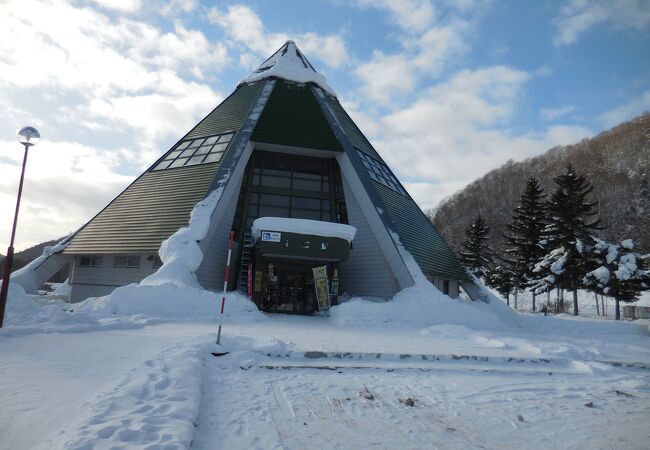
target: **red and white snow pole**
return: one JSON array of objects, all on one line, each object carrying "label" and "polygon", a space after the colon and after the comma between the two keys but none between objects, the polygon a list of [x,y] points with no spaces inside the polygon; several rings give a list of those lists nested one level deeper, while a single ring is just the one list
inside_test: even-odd
[{"label": "red and white snow pole", "polygon": [[220,346],[220,340],[223,320],[225,303],[226,295],[228,284],[230,269],[230,265],[233,245],[234,239],[234,231],[230,231],[229,245],[227,261],[225,269],[225,273],[223,293],[221,302],[220,315],[220,319],[218,328],[217,343]]}]

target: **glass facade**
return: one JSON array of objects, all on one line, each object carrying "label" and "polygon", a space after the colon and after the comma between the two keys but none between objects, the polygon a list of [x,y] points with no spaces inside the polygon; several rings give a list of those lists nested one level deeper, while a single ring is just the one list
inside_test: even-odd
[{"label": "glass facade", "polygon": [[369,156],[355,147],[360,158],[367,170],[371,179],[378,182],[394,191],[406,196],[408,196],[406,192],[384,163]]},{"label": "glass facade", "polygon": [[336,198],[344,196],[342,191],[337,194],[331,179],[338,170],[335,160],[257,151],[253,155],[247,171],[247,195],[240,196],[239,212],[245,219],[244,230],[250,230],[253,221],[260,217],[281,217],[307,219],[323,221],[337,221],[337,215],[332,215],[332,208],[336,206]]}]

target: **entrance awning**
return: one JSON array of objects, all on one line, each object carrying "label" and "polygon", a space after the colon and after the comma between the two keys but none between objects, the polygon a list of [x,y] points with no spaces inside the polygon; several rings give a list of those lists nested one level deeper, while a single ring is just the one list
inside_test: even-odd
[{"label": "entrance awning", "polygon": [[278,258],[324,261],[342,261],[348,258],[350,245],[356,233],[356,228],[350,225],[303,219],[296,219],[269,217],[263,217],[255,220],[252,227],[252,236],[259,255]]}]

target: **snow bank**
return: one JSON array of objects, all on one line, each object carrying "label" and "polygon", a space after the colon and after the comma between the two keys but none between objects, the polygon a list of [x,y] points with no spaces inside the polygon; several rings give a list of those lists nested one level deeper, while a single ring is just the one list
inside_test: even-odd
[{"label": "snow bank", "polygon": [[209,194],[206,198],[197,204],[192,211],[188,227],[181,228],[161,244],[159,254],[163,264],[155,273],[147,277],[140,282],[141,286],[154,285],[173,284],[179,286],[189,286],[201,289],[195,274],[203,259],[203,254],[197,242],[204,239],[209,229],[210,220],[223,191],[223,185]]},{"label": "snow bank", "polygon": [[312,220],[304,219],[296,219],[272,217],[264,217],[254,220],[252,227],[252,235],[254,240],[259,239],[262,231],[274,231],[313,235],[345,239],[349,242],[353,240],[356,234],[356,228],[350,225]]},{"label": "snow bank", "polygon": [[517,314],[498,300],[476,280],[486,300],[472,302],[461,299],[453,299],[442,293],[430,283],[411,254],[403,245],[396,233],[391,232],[391,236],[414,281],[414,285],[399,292],[390,300],[386,302],[369,301],[363,298],[355,297],[344,303],[330,309],[330,319],[340,325],[392,325],[424,328],[439,324],[456,325],[473,328],[493,328],[502,327],[506,324],[515,325],[517,320]]},{"label": "snow bank", "polygon": [[36,258],[24,267],[13,272],[10,277],[10,286],[15,283],[21,285],[25,291],[35,292],[40,288],[42,281],[36,270],[48,258],[55,253],[59,253],[65,249],[69,242],[69,241],[64,240],[53,246],[48,246],[43,249],[42,255]]},{"label": "snow bank", "polygon": [[336,98],[335,92],[329,86],[326,81],[324,76],[316,72],[315,70],[296,46],[293,41],[287,41],[283,47],[262,64],[250,75],[239,82],[239,84],[248,83],[258,81],[266,78],[275,77],[300,83],[314,83]]},{"label": "snow bank", "polygon": [[506,308],[493,307],[492,303],[472,302],[460,299],[452,299],[442,293],[426,280],[419,279],[414,286],[405,289],[396,294],[391,300],[380,303],[355,297],[340,305],[335,306],[330,309],[330,319],[339,325],[388,325],[424,328],[439,324],[450,324],[473,328],[497,328],[516,319],[516,314]]},{"label": "snow bank", "polygon": [[[184,318],[203,319],[216,318],[219,313],[221,298],[220,294],[189,286],[181,286],[171,283],[159,285],[143,285],[133,284],[117,288],[109,295],[102,297],[88,299],[75,305],[75,314],[82,313],[92,317],[105,317],[109,315],[143,315],[160,318]],[[260,320],[265,317],[245,295],[238,292],[230,292],[226,297],[225,317],[243,320]]]},{"label": "snow bank", "polygon": [[24,330],[36,328],[40,331],[48,331],[54,329],[68,328],[72,325],[87,324],[92,324],[94,321],[82,315],[73,318],[66,310],[68,305],[64,301],[47,298],[42,296],[26,294],[24,289],[19,284],[10,284],[4,320],[4,330],[19,327]]}]

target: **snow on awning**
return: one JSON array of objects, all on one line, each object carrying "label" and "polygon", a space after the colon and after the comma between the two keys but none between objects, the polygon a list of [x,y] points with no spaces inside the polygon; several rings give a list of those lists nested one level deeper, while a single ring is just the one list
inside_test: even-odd
[{"label": "snow on awning", "polygon": [[300,83],[307,83],[311,82],[316,84],[332,96],[336,97],[335,93],[329,86],[326,81],[324,76],[318,73],[307,59],[297,47],[293,41],[287,41],[280,49],[264,62],[249,76],[241,80],[238,84],[248,83],[258,81],[266,78],[275,77]]},{"label": "snow on awning", "polygon": [[344,239],[349,242],[353,240],[357,231],[356,228],[350,225],[328,222],[304,219],[297,219],[270,217],[264,217],[254,220],[252,227],[252,236],[254,240],[259,239],[262,231],[271,231],[292,233]]}]

